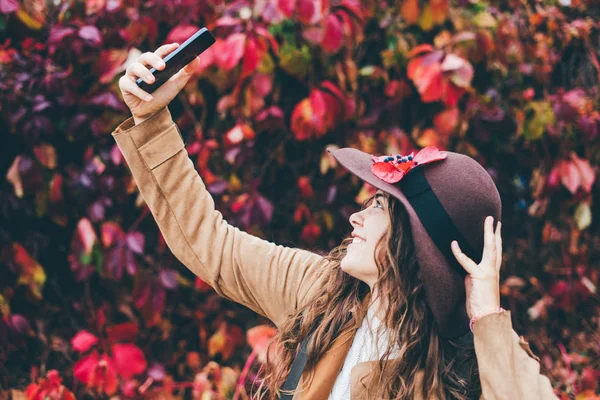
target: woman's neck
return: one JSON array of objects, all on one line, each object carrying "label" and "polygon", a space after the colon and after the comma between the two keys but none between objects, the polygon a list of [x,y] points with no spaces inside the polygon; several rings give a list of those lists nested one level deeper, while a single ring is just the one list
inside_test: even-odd
[{"label": "woman's neck", "polygon": [[388,308],[387,298],[380,295],[377,289],[372,289],[371,297],[369,305],[369,308],[372,309],[376,317],[382,321],[384,321],[387,308]]}]

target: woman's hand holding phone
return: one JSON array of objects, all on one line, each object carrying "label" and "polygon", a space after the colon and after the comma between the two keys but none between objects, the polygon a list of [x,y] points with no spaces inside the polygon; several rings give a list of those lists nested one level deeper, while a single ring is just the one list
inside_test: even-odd
[{"label": "woman's hand holding phone", "polygon": [[162,70],[166,67],[163,58],[180,47],[178,43],[171,43],[160,47],[154,52],[147,52],[142,54],[127,68],[125,74],[119,79],[119,87],[122,93],[123,99],[130,110],[134,119],[135,125],[139,124],[169,104],[187,83],[195,70],[197,69],[199,61],[196,57],[188,64],[153,92],[152,95],[143,90],[136,84],[136,80],[140,78],[149,84],[154,82],[155,78],[151,72],[149,67],[153,67],[158,70]]}]

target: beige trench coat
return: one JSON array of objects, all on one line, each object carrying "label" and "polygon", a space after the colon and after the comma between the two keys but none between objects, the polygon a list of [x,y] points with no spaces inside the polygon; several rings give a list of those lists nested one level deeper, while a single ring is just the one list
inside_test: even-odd
[{"label": "beige trench coat", "polygon": [[[131,117],[114,130],[113,135],[130,169],[142,196],[148,205],[168,245],[177,258],[194,273],[213,287],[219,295],[244,305],[273,321],[279,327],[287,317],[318,293],[325,282],[318,263],[323,257],[306,250],[281,246],[248,234],[227,223],[215,208],[213,200],[188,156],[179,130],[173,120],[167,107],[136,127]],[[555,398],[550,382],[540,371],[538,359],[531,351],[527,343],[513,331],[509,312],[484,317],[475,325],[474,342],[482,386],[482,399],[530,400]],[[296,394],[295,399],[325,399],[329,396],[351,344],[356,327],[340,335],[330,351],[319,361],[312,384],[301,394]],[[372,369],[370,363],[360,363],[351,372],[351,399],[364,399],[365,379]]]}]

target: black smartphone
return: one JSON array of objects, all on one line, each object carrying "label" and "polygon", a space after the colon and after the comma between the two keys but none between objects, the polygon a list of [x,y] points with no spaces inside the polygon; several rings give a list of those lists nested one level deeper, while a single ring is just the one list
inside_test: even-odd
[{"label": "black smartphone", "polygon": [[155,80],[152,84],[147,83],[141,78],[136,79],[136,84],[142,89],[150,94],[167,81],[172,76],[178,72],[195,58],[211,46],[215,41],[213,35],[209,32],[207,28],[201,28],[175,50],[166,56],[163,60],[165,63],[165,68],[161,70],[157,70],[153,67],[149,70],[155,76]]}]

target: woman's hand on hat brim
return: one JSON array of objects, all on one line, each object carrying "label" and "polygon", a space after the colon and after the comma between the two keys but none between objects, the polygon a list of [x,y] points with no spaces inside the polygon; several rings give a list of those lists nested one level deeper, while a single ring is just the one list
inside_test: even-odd
[{"label": "woman's hand on hat brim", "polygon": [[499,275],[502,259],[501,223],[498,222],[495,233],[493,229],[493,217],[490,216],[486,218],[484,225],[484,247],[482,261],[478,264],[461,251],[457,241],[453,241],[451,244],[452,251],[460,265],[466,270],[468,274],[465,279],[467,313],[471,319],[474,315],[482,315],[497,309],[500,305],[500,294]]}]

